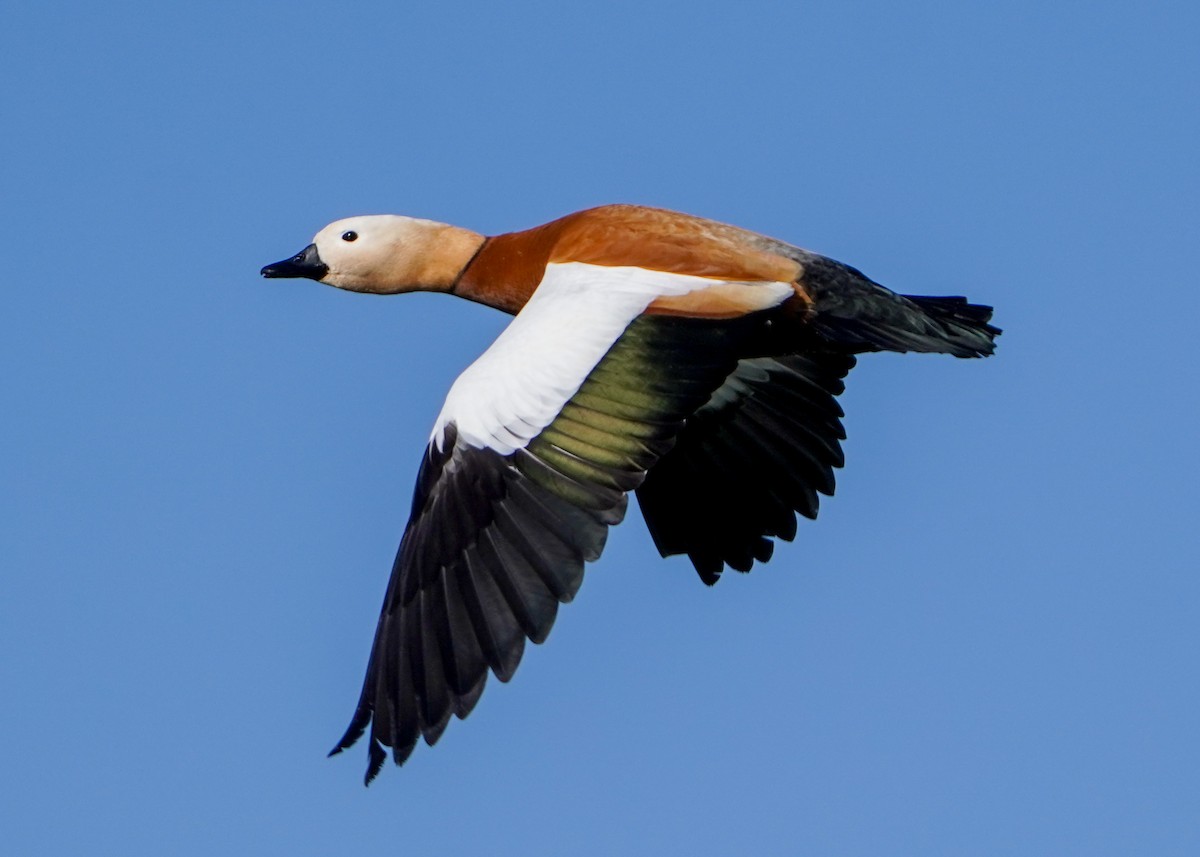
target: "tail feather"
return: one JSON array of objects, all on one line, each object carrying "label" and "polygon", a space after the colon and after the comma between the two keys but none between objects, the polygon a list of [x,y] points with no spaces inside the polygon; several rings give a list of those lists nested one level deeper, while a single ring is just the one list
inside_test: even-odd
[{"label": "tail feather", "polygon": [[902,295],[904,299],[914,304],[928,317],[934,320],[941,329],[947,349],[939,349],[961,357],[987,356],[994,352],[995,338],[1001,334],[1001,329],[988,323],[992,318],[993,310],[991,306],[969,303],[965,297],[950,297]]},{"label": "tail feather", "polygon": [[880,351],[948,353],[960,357],[979,357],[991,354],[1001,330],[989,324],[992,314],[991,306],[968,303],[964,297],[937,297],[900,295],[874,282],[852,267],[813,254],[803,260],[805,267],[804,284],[811,290],[816,312],[811,326],[825,339],[848,348],[853,352]]}]

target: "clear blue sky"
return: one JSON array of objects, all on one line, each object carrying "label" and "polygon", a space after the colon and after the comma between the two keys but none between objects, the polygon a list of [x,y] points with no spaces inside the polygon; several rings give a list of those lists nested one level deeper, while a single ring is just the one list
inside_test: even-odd
[{"label": "clear blue sky", "polygon": [[[7,854],[456,854],[1189,855],[1200,853],[1200,564],[1197,560],[1197,272],[1200,268],[1200,16],[1194,3],[271,3],[9,3],[0,32],[0,255],[4,280],[0,433],[0,850]],[[844,397],[849,435],[838,494],[767,567],[703,588],[685,560],[659,560],[637,514],[619,528],[545,645],[531,649],[511,685],[492,684],[473,716],[364,791],[364,750],[325,760],[351,713],[422,446],[451,381],[506,323],[493,311],[440,296],[364,297],[297,281],[261,281],[258,267],[299,250],[326,221],[355,213],[404,212],[498,233],[611,200],[655,204],[741,224],[847,261],[901,292],[958,294],[995,305],[1005,334],[994,360],[882,355],[861,360]]]}]

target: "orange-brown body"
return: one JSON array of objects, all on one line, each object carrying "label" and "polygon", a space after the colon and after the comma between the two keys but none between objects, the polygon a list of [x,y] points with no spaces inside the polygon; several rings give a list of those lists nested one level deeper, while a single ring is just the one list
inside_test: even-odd
[{"label": "orange-brown body", "polygon": [[672,211],[629,205],[611,205],[577,212],[532,229],[487,238],[462,271],[451,290],[455,294],[514,314],[522,308],[539,284],[549,263],[577,262],[605,266],[634,266],[659,271],[712,278],[715,286],[682,296],[661,298],[651,303],[648,312],[725,319],[768,307],[777,301],[755,283],[793,283],[798,301],[808,305],[811,301],[801,282],[803,270],[799,262],[754,246],[761,236],[739,228]]}]

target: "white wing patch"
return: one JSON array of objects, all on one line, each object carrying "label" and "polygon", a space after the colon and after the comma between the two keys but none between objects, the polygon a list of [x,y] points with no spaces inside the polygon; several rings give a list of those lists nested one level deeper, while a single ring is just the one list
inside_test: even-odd
[{"label": "white wing patch", "polygon": [[[571,262],[548,265],[543,279],[529,301],[492,345],[453,384],[430,438],[441,450],[446,424],[455,423],[458,441],[507,455],[523,447],[554,419],[630,323],[656,298],[683,295],[730,281],[629,267],[611,267]],[[789,283],[751,283],[778,295],[777,304],[795,293]]]}]

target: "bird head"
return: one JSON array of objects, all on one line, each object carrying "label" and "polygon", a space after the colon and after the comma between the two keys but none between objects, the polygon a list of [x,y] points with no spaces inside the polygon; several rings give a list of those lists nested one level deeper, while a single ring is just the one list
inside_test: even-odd
[{"label": "bird head", "polygon": [[294,256],[262,268],[261,275],[268,278],[308,278],[346,290],[378,294],[390,294],[420,290],[447,291],[483,241],[483,237],[468,230],[432,221],[396,215],[365,215],[338,220],[321,229],[310,244]]}]

